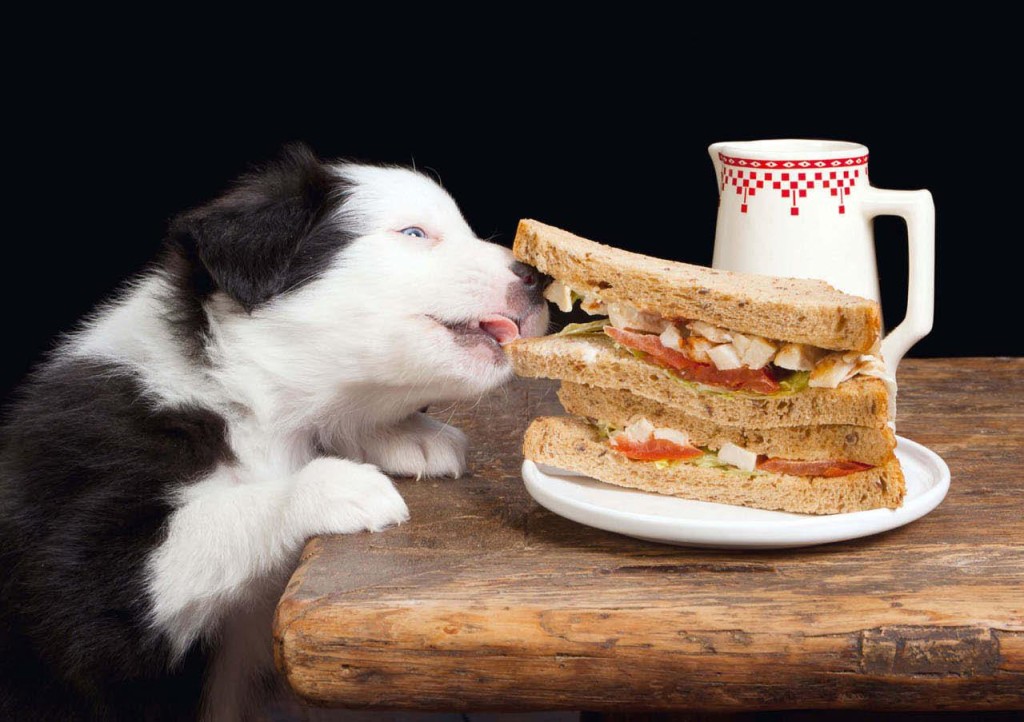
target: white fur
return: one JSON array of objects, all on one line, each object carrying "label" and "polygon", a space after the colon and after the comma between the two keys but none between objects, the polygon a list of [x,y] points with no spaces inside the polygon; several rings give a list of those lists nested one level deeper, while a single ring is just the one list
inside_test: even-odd
[{"label": "white fur", "polygon": [[349,455],[369,461],[389,473],[405,476],[441,476],[458,477],[465,470],[468,439],[462,431],[421,413],[415,413],[392,426],[381,427],[376,432],[364,434],[357,446],[335,449],[341,453],[348,451]]},{"label": "white fur", "polygon": [[[155,272],[137,283],[70,341],[65,352],[128,364],[139,371],[150,395],[169,405],[193,402],[222,414],[228,423],[228,443],[237,460],[176,492],[167,537],[147,563],[153,626],[168,637],[179,655],[198,639],[218,643],[219,654],[204,704],[207,719],[228,720],[242,716],[249,683],[270,665],[270,613],[305,539],[312,535],[379,530],[407,519],[408,510],[392,483],[379,469],[402,475],[459,476],[465,469],[467,438],[460,431],[416,412],[430,402],[475,398],[510,378],[510,363],[486,344],[462,345],[431,317],[447,322],[471,321],[496,312],[514,316],[523,311],[508,308],[508,288],[516,279],[509,250],[477,240],[447,192],[422,175],[405,169],[342,165],[332,170],[357,185],[343,211],[360,226],[358,236],[319,278],[247,314],[225,295],[216,295],[205,305],[212,324],[207,366],[190,358],[163,321],[170,282]],[[547,323],[543,308],[521,322],[522,335],[537,335]],[[398,232],[411,225],[425,229],[429,239],[412,238]],[[322,448],[337,456],[320,456]]]}]

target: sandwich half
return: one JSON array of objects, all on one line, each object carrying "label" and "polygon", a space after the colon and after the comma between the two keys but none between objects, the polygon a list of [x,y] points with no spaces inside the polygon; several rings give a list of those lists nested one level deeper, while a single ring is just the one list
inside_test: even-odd
[{"label": "sandwich half", "polygon": [[901,505],[904,494],[904,479],[894,452],[895,438],[887,423],[893,417],[895,386],[878,354],[881,317],[876,303],[839,292],[823,282],[732,273],[651,258],[604,246],[532,220],[521,221],[514,247],[515,256],[554,278],[545,295],[565,311],[577,303],[596,318],[591,323],[571,325],[557,335],[514,342],[507,348],[519,375],[563,379],[559,397],[571,417],[538,419],[529,427],[523,449],[528,459],[581,472],[610,483],[696,499],[779,510],[823,514]]},{"label": "sandwich half", "polygon": [[895,456],[882,466],[839,477],[803,476],[774,472],[744,472],[734,467],[713,463],[637,461],[614,451],[598,427],[578,417],[543,417],[535,420],[528,429],[524,441],[524,456],[534,461],[585,474],[606,483],[690,499],[766,509],[813,514],[833,514],[884,507],[897,508],[902,502],[904,491],[903,476]]}]

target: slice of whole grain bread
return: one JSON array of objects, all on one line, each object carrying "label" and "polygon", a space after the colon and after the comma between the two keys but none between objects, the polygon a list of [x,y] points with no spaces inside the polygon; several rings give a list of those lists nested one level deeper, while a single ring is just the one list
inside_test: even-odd
[{"label": "slice of whole grain bread", "polygon": [[845,513],[882,507],[897,508],[905,496],[904,477],[895,456],[882,466],[838,478],[808,477],[766,473],[749,474],[739,471],[705,468],[681,462],[674,463],[663,469],[651,462],[633,461],[612,450],[591,424],[574,417],[543,417],[534,420],[525,434],[523,452],[527,459],[588,475],[606,483],[692,499],[761,508],[813,514]]},{"label": "slice of whole grain bread", "polygon": [[623,427],[642,416],[658,427],[666,427],[686,432],[694,445],[717,450],[727,441],[752,452],[778,458],[801,460],[842,460],[859,462],[877,466],[885,463],[892,456],[896,437],[887,426],[820,425],[768,428],[757,428],[722,425],[624,390],[593,387],[563,380],[557,395],[566,411],[576,415],[602,420]]},{"label": "slice of whole grain bread", "polygon": [[603,301],[626,303],[645,311],[666,317],[702,321],[731,330],[777,340],[803,343],[834,350],[855,350],[865,353],[877,350],[881,326],[880,308],[876,302],[842,293],[823,281],[785,278],[730,272],[650,257],[603,245],[535,220],[520,220],[512,251],[518,259],[569,285],[572,289],[597,294]]}]

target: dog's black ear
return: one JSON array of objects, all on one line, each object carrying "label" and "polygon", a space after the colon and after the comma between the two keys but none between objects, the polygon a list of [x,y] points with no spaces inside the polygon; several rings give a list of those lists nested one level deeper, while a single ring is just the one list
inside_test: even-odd
[{"label": "dog's black ear", "polygon": [[221,198],[178,217],[170,225],[169,244],[188,261],[189,284],[202,298],[219,288],[250,312],[261,303],[316,276],[327,256],[345,240],[326,223],[343,195],[339,181],[305,144],[292,144],[285,147],[278,158],[243,177]]}]

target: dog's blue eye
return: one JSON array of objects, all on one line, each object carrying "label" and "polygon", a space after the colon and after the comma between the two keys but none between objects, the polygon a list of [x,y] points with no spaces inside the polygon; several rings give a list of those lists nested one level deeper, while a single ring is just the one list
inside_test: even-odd
[{"label": "dog's blue eye", "polygon": [[422,228],[416,227],[408,227],[401,231],[402,234],[414,237],[421,238],[427,238],[426,234]]}]

